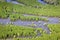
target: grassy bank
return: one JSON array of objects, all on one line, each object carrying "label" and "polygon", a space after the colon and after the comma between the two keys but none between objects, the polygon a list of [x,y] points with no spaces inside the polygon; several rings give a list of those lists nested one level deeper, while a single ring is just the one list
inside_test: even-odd
[{"label": "grassy bank", "polygon": [[[43,29],[40,28],[37,28],[37,29],[34,28],[30,28],[30,27],[24,27],[24,26],[6,25],[6,26],[0,25],[0,39],[6,39],[6,38],[9,39],[10,38],[11,40],[60,40],[60,24],[48,24],[48,27],[50,29],[51,33],[50,34],[47,34],[43,31]],[[40,31],[41,34],[41,36],[36,36],[37,33],[36,33],[36,30]],[[22,36],[24,36],[22,37]],[[3,31],[3,32],[2,32]],[[27,37],[26,36],[27,36]],[[12,38],[11,38],[12,37]],[[17,38],[18,37],[18,38]],[[24,37],[24,38],[23,38]]]},{"label": "grassy bank", "polygon": [[[60,17],[60,7],[59,9],[60,6],[56,5],[58,6],[50,5],[45,5],[41,7],[43,8],[37,8],[26,6],[17,5],[9,3],[2,2],[4,3],[0,2],[0,11],[1,15],[0,13],[0,18],[5,18],[9,16],[9,15],[13,13],[14,14],[18,14],[16,13],[21,14],[30,14],[40,16],[46,16],[50,17],[48,16],[53,17]],[[4,15],[4,16],[3,17],[3,15]]]},{"label": "grassy bank", "polygon": [[35,39],[34,37],[30,39],[31,38],[15,38],[12,40],[60,40],[60,24],[49,24],[48,26],[51,32],[52,33],[48,34],[43,33],[41,37],[37,37]]},{"label": "grassy bank", "polygon": [[38,36],[37,35],[37,31],[41,32],[42,34],[43,30],[41,28],[37,28],[37,29],[30,27],[22,26],[10,25],[4,25],[6,26],[0,25],[0,39],[13,38],[26,38],[24,37],[30,38]]}]

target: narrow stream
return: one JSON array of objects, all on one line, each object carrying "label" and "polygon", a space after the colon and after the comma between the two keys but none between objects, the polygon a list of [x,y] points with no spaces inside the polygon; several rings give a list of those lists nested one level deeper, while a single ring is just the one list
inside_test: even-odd
[{"label": "narrow stream", "polygon": [[[49,29],[48,29],[47,24],[56,24],[59,23],[59,18],[50,17],[48,18],[48,17],[44,17],[44,18],[47,18],[49,21],[48,22],[45,22],[45,21],[21,21],[21,20],[14,21],[14,22],[10,21],[9,17],[8,19],[0,19],[0,24],[5,24],[6,25],[7,24],[19,25],[20,26],[21,25],[21,26],[32,26],[33,28],[42,28],[43,30],[46,30],[48,34],[50,32]],[[42,17],[43,18],[43,17]]]},{"label": "narrow stream", "polygon": [[[17,4],[24,5],[20,3],[15,0],[6,0],[6,2],[10,2],[14,4]],[[48,4],[44,2],[44,0],[37,0],[39,3],[44,4]]]}]

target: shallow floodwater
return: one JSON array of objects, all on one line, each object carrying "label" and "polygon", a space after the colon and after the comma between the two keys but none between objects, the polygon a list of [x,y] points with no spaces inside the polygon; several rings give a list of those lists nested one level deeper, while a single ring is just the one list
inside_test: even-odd
[{"label": "shallow floodwater", "polygon": [[43,1],[45,0],[38,0],[38,2],[40,2],[42,4],[47,4]]},{"label": "shallow floodwater", "polygon": [[59,23],[59,18],[50,17],[49,19],[48,17],[49,22],[47,23],[53,23],[51,24]]}]

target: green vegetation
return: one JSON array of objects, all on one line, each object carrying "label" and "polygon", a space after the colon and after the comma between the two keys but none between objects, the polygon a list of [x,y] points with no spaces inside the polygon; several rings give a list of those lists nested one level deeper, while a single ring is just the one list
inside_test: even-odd
[{"label": "green vegetation", "polygon": [[60,10],[59,6],[60,8],[60,6],[48,5],[42,6],[42,8],[38,8],[30,7],[22,6],[24,7],[20,6],[20,8],[17,4],[17,7],[15,4],[13,9],[15,13],[16,12],[23,14],[29,14],[41,16],[47,16],[56,17],[60,17],[60,12],[59,12]]},{"label": "green vegetation", "polygon": [[12,4],[3,2],[4,3],[0,2],[0,18],[7,18],[12,12]]},{"label": "green vegetation", "polygon": [[48,34],[42,33],[42,36],[34,38],[35,37],[31,38],[15,38],[12,40],[60,40],[60,24],[49,24],[48,26],[51,32],[52,33]]},{"label": "green vegetation", "polygon": [[60,24],[49,24],[48,26],[52,33],[60,33]]},{"label": "green vegetation", "polygon": [[[9,3],[8,4],[4,2],[4,3],[2,4],[2,2],[1,2],[1,5],[0,5],[1,7],[0,7],[0,18],[7,18],[10,17],[11,20],[14,21],[20,19],[20,20],[28,20],[28,21],[31,21],[32,20],[32,21],[38,21],[38,20],[42,20],[42,21],[48,21],[46,18],[41,18],[41,17],[39,18],[39,17],[37,17],[37,16],[35,17],[35,16],[28,16],[26,17],[21,14],[24,14],[24,13],[22,13],[23,11],[22,11],[24,8],[23,6],[20,6],[20,5],[13,5]],[[12,7],[12,6],[14,6]],[[18,7],[20,7],[18,8]],[[28,8],[26,7],[26,8]],[[10,6],[11,5],[11,6]],[[13,7],[14,7],[14,8]],[[20,9],[19,9],[20,8]],[[25,12],[26,12],[26,11]]]},{"label": "green vegetation", "polygon": [[[36,29],[34,28],[21,26],[11,25],[4,25],[6,26],[0,25],[0,39],[13,38],[13,40],[60,40],[60,24],[49,24],[48,26],[51,32],[50,34],[46,34],[43,30],[44,29],[38,28]],[[41,35],[42,36],[36,36],[37,34],[36,30],[39,31],[40,31]],[[3,31],[3,32],[2,33],[2,31]],[[17,37],[18,37],[18,38],[17,39]],[[22,38],[23,37],[25,38]],[[30,39],[30,37],[31,37],[31,38]]]},{"label": "green vegetation", "polygon": [[[0,18],[4,18],[8,16],[13,13],[13,14],[17,14],[18,13],[18,14],[32,14],[32,15],[37,15],[37,16],[51,16],[51,17],[60,17],[60,8],[59,8],[60,7],[59,5],[55,6],[54,5],[44,5],[44,6],[42,6],[41,8],[34,8],[34,7],[30,7],[30,6],[21,6],[21,5],[11,4],[11,3],[5,3],[5,2],[2,3],[2,2],[0,2],[0,13],[1,13]],[[5,15],[3,16],[3,15]],[[6,16],[4,17],[4,16]]]},{"label": "green vegetation", "polygon": [[4,25],[6,26],[0,25],[0,39],[11,38],[18,38],[16,37],[24,38],[22,37],[26,38],[25,37],[31,38],[29,37],[36,37],[37,35],[37,31],[40,30],[38,31],[42,33],[44,31],[40,28],[38,29],[37,27],[37,29],[29,27],[22,26],[10,25]]},{"label": "green vegetation", "polygon": [[40,21],[38,20],[44,21],[48,21],[47,18],[42,18],[35,16],[24,16],[21,14],[11,14],[10,17],[11,21],[15,21],[21,19],[19,20],[28,21]]},{"label": "green vegetation", "polygon": [[[60,4],[60,0],[58,0],[59,4],[59,5],[48,5],[50,4],[43,5],[38,2],[36,1],[38,0],[16,0],[19,2],[25,5],[25,6],[13,4],[12,3],[0,2],[0,18],[8,18],[9,16],[10,20],[14,21],[18,20],[29,21],[39,21],[37,20],[45,21],[49,21],[45,18],[38,17],[41,16],[54,17],[60,17]],[[29,27],[23,26],[19,26],[13,25],[7,24],[9,25],[2,25],[4,24],[0,25],[0,39],[3,39],[10,38],[14,40],[60,40],[60,24],[48,24],[48,27],[50,30],[51,31],[50,34],[46,34],[46,30],[45,32],[44,29],[40,28],[35,28],[31,27],[27,26]],[[24,16],[24,14],[31,15],[36,15],[34,16]],[[37,36],[38,32],[40,34],[41,32],[41,35],[39,36]],[[34,26],[33,23],[32,26]]]},{"label": "green vegetation", "polygon": [[27,6],[37,6],[42,5],[36,0],[17,0],[17,1],[26,5]]},{"label": "green vegetation", "polygon": [[2,2],[6,2],[6,0],[0,0]]}]

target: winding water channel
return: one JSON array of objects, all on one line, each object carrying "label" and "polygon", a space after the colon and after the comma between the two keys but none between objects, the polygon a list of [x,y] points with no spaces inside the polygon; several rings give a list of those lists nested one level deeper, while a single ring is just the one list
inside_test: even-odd
[{"label": "winding water channel", "polygon": [[[10,24],[22,26],[32,26],[34,28],[43,28],[41,29],[46,30],[47,33],[50,33],[49,28],[48,30],[47,24],[55,24],[59,23],[59,18],[57,18],[51,17],[53,18],[49,17],[43,17],[41,18],[46,18],[50,21],[46,22],[44,21],[23,21],[19,20],[12,22],[12,20],[11,22],[9,18],[5,19],[0,19],[0,24],[6,24],[4,25],[9,24]],[[28,14],[27,16],[29,16]]]}]

